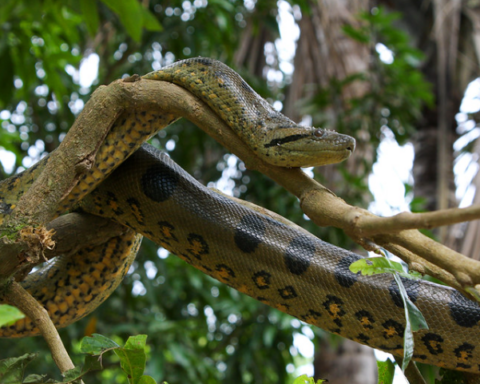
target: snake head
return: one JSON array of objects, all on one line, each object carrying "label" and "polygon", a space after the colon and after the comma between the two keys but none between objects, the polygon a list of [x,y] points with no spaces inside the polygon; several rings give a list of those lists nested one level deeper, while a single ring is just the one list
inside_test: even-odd
[{"label": "snake head", "polygon": [[319,128],[298,126],[285,127],[269,130],[263,139],[263,144],[259,151],[267,162],[278,166],[289,167],[305,167],[318,166],[341,162],[349,157],[355,148],[355,139],[347,135],[324,129]]}]

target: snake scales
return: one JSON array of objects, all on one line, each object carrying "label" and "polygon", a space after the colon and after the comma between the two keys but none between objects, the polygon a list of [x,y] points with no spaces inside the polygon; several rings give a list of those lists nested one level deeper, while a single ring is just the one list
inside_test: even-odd
[{"label": "snake scales", "polygon": [[[174,115],[160,115],[150,111],[126,111],[116,122],[99,150],[96,163],[61,204],[59,213],[78,205],[85,211],[112,219],[128,227],[124,236],[111,239],[101,246],[85,248],[74,255],[58,257],[54,262],[27,277],[22,283],[47,309],[57,327],[63,327],[85,316],[102,303],[121,281],[136,255],[142,234],[204,272],[244,293],[306,322],[367,345],[398,355],[403,354],[404,313],[396,282],[388,275],[365,277],[350,273],[348,266],[360,256],[324,242],[313,236],[206,188],[195,180],[164,154],[147,145],[140,147],[147,138],[176,119]],[[200,58],[179,62],[143,77],[149,80],[162,80],[177,83],[207,103],[263,159],[274,164],[286,166],[310,166],[336,162],[345,159],[355,147],[353,139],[333,132],[297,125],[274,110],[249,87],[237,74],[219,62]],[[453,289],[427,282],[404,279],[408,294],[424,314],[430,328],[415,334],[415,360],[452,369],[480,372],[480,307]],[[28,170],[0,183],[0,222],[14,210],[16,202],[46,165],[47,157]],[[0,330],[0,337],[21,337],[39,334],[28,317]]]}]

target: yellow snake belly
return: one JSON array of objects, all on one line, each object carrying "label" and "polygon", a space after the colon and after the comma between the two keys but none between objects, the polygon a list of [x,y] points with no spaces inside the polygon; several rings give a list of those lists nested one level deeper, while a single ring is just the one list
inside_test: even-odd
[{"label": "yellow snake belly", "polygon": [[[149,147],[143,147],[124,162],[159,126],[166,126],[176,116],[159,116],[149,111],[132,111],[120,117],[100,149],[95,166],[64,201],[59,212],[70,208],[79,201],[82,210],[115,220],[153,240],[204,272],[254,298],[309,323],[356,341],[398,355],[402,355],[404,324],[403,305],[394,279],[386,275],[367,277],[352,274],[347,267],[360,256],[331,245],[233,201],[202,186],[165,155]],[[354,140],[310,128],[308,132],[279,117],[277,113],[252,96],[252,92],[237,78],[230,80],[231,74],[225,75],[225,68],[211,60],[197,59],[178,64],[162,73],[154,73],[146,77],[179,83],[204,100],[230,123],[240,136],[251,137],[253,131],[260,133],[252,149],[263,158],[275,164],[286,164],[288,155],[296,159],[289,166],[316,164],[338,161],[348,156],[354,146]],[[30,275],[23,283],[47,309],[58,327],[65,326],[89,313],[106,298],[123,277],[138,246],[139,236],[128,230],[124,238],[114,238],[98,249],[88,248],[77,258],[60,258],[45,269]],[[448,368],[476,372],[480,371],[479,327],[480,307],[452,289],[423,281],[404,280],[408,294],[425,316],[430,328],[416,333],[415,360]],[[44,160],[37,167],[0,183],[0,220],[14,210],[16,201],[48,160]],[[0,329],[0,337],[21,337],[38,333],[27,318],[11,326]],[[325,160],[312,160],[311,150],[303,152],[297,148],[298,144],[322,146],[321,137],[335,150],[326,151]],[[226,97],[220,92],[240,88],[245,92]],[[245,126],[243,112],[251,123]]]}]

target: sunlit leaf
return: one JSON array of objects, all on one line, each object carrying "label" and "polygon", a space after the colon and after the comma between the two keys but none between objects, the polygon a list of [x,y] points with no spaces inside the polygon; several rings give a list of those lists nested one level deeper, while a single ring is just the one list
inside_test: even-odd
[{"label": "sunlit leaf", "polygon": [[369,257],[371,258],[360,259],[350,265],[350,272],[355,273],[361,272],[362,274],[367,276],[384,273],[398,273],[405,274],[402,266],[400,263],[390,260],[385,257]]},{"label": "sunlit leaf", "polygon": [[378,361],[377,359],[378,377],[378,384],[392,384],[394,379],[395,365],[390,359],[385,360],[387,361]]},{"label": "sunlit leaf", "polygon": [[16,321],[21,319],[25,317],[25,316],[18,308],[5,304],[1,304],[0,307],[0,326],[11,325],[15,323]]}]

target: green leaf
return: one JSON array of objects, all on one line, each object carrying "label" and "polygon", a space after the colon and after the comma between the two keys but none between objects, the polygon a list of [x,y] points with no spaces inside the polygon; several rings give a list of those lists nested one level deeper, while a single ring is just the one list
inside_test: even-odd
[{"label": "green leaf", "polygon": [[370,258],[361,259],[355,262],[350,265],[350,272],[355,273],[361,272],[362,274],[367,276],[384,273],[399,273],[405,276],[405,273],[401,264],[388,259],[385,257],[368,257]]},{"label": "green leaf", "polygon": [[389,359],[385,360],[387,361],[378,361],[377,359],[378,377],[378,384],[391,384],[393,383],[395,368],[395,364]]},{"label": "green leaf", "polygon": [[15,307],[6,304],[2,304],[1,306],[0,304],[0,326],[13,325],[16,321],[21,319],[25,317],[25,316],[20,310]]},{"label": "green leaf", "polygon": [[413,332],[422,329],[428,329],[428,326],[423,316],[416,306],[411,301],[408,296],[404,286],[398,274],[394,274],[395,279],[399,288],[401,298],[404,304],[406,321],[404,335],[404,353],[402,366],[402,370],[405,371],[414,353],[414,343]]},{"label": "green leaf", "polygon": [[294,380],[293,384],[321,384],[325,382],[327,381],[325,380],[320,379],[315,382],[313,378],[308,376],[304,374],[298,377]]},{"label": "green leaf", "polygon": [[138,335],[136,336],[131,336],[127,341],[124,347],[125,349],[140,350],[145,350],[146,345],[147,335]]},{"label": "green leaf", "polygon": [[127,375],[130,384],[137,384],[142,376],[146,365],[146,357],[145,348],[147,335],[137,335],[139,336],[130,337],[127,341],[124,348],[115,349],[114,352],[120,359],[121,367]]},{"label": "green leaf", "polygon": [[156,381],[150,376],[143,375],[138,382],[138,384],[156,384]]},{"label": "green leaf", "polygon": [[369,32],[364,30],[355,28],[351,25],[344,25],[342,28],[343,32],[348,36],[353,39],[362,43],[367,44],[371,39]]},{"label": "green leaf", "polygon": [[103,369],[101,362],[101,357],[97,356],[87,355],[86,354],[83,366],[78,366],[72,369],[65,372],[64,377],[63,383],[69,383],[78,380],[87,373],[91,371],[95,371]]},{"label": "green leaf", "polygon": [[147,8],[141,7],[140,8],[142,12],[143,26],[144,27],[150,31],[161,31],[164,29],[163,28],[159,21]]},{"label": "green leaf", "polygon": [[26,366],[38,355],[34,354],[26,354],[19,357],[14,357],[5,359],[0,361],[0,383],[5,384],[17,384],[23,382],[24,373]]},{"label": "green leaf", "polygon": [[95,36],[99,27],[99,17],[96,0],[81,0],[80,2],[81,10],[84,16],[83,20],[84,20],[87,26],[88,31],[91,36]]},{"label": "green leaf", "polygon": [[89,354],[98,355],[102,354],[104,351],[117,348],[120,348],[120,346],[112,340],[105,337],[105,336],[98,334],[93,334],[92,337],[87,337],[89,336],[83,338],[81,344],[81,352]]},{"label": "green leaf", "polygon": [[142,27],[143,23],[142,13],[143,13],[141,9],[142,5],[136,0],[102,0],[107,6],[119,16],[121,22],[124,26],[127,32],[135,41],[139,42],[141,38]]},{"label": "green leaf", "polygon": [[32,374],[28,376],[27,376],[23,382],[21,383],[24,384],[38,384],[55,383],[59,383],[59,382],[53,379],[47,379],[47,375],[44,375]]}]

